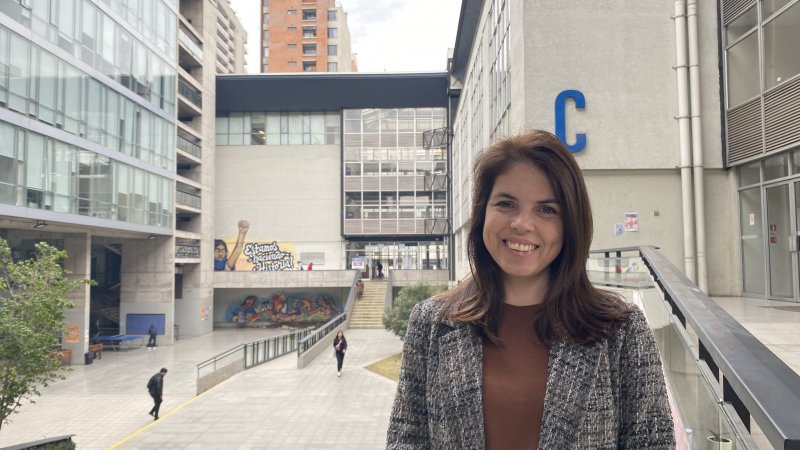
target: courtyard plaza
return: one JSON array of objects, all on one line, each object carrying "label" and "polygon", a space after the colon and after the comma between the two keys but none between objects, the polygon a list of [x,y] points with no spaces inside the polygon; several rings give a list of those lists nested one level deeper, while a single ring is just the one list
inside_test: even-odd
[{"label": "courtyard plaza", "polygon": [[[385,330],[352,329],[346,331],[349,347],[341,378],[337,377],[333,351],[325,351],[305,369],[298,370],[294,353],[238,374],[199,396],[195,396],[196,364],[240,343],[253,341],[280,334],[286,330],[222,329],[208,335],[178,340],[174,346],[163,346],[154,351],[137,348],[118,352],[104,351],[102,359],[88,366],[73,366],[66,378],[44,389],[33,405],[25,405],[0,432],[0,446],[7,446],[58,435],[73,434],[78,449],[120,448],[125,449],[380,449],[385,447],[385,439],[396,383],[364,368],[368,365],[401,351],[403,341]],[[800,305],[790,302],[745,298],[728,297],[713,299],[796,372],[800,372]],[[160,420],[154,421],[147,413],[152,403],[145,386],[149,377],[162,367],[168,367]]]}]

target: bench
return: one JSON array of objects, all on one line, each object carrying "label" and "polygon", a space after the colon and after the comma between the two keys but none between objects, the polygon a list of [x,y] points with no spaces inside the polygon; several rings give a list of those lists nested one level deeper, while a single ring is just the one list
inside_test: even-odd
[{"label": "bench", "polygon": [[55,350],[50,353],[51,356],[56,359],[62,364],[64,364],[64,359],[66,359],[67,365],[71,367],[71,361],[72,351],[68,349],[58,349],[60,350]]},{"label": "bench", "polygon": [[94,353],[94,358],[98,359],[102,359],[102,355],[103,345],[102,343],[99,343],[95,344],[89,344],[88,348],[88,352],[90,353]]}]

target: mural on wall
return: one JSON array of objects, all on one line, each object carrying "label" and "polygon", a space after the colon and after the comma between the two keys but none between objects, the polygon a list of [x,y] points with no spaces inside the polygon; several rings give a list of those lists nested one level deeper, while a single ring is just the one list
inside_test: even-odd
[{"label": "mural on wall", "polygon": [[279,245],[276,241],[268,242],[244,242],[249,228],[249,222],[241,219],[238,223],[238,234],[229,252],[229,241],[222,239],[215,239],[214,246],[214,271],[271,271],[294,269],[294,249],[292,245],[283,243]]},{"label": "mural on wall", "polygon": [[326,293],[316,293],[312,294],[301,292],[274,292],[271,296],[259,298],[255,295],[248,295],[242,301],[237,300],[230,303],[226,309],[225,322],[232,323],[247,323],[268,322],[280,324],[311,322],[326,322],[340,313],[336,306],[336,301],[333,295]]}]

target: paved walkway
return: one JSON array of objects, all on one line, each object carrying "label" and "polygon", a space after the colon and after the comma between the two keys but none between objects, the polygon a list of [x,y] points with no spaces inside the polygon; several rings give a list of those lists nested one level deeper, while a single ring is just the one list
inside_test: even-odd
[{"label": "paved walkway", "polygon": [[[25,405],[0,432],[0,447],[63,434],[74,434],[79,449],[119,448],[124,449],[258,448],[277,449],[380,449],[385,447],[385,435],[395,389],[395,383],[362,368],[370,363],[399,352],[402,341],[384,330],[349,330],[347,334],[350,345],[342,377],[337,379],[332,351],[324,353],[305,369],[297,370],[295,356],[289,355],[238,375],[198,397],[194,397],[197,363],[238,344],[282,333],[278,330],[219,330],[207,336],[181,340],[173,347],[162,347],[155,351],[140,349],[117,352],[104,352],[102,359],[89,366],[75,366],[66,379],[45,389],[34,405]],[[795,370],[800,372],[800,304],[757,299],[715,298],[717,302]],[[165,381],[165,397],[160,420],[155,422],[146,414],[152,404],[145,387],[148,378],[162,366],[170,369]]]}]

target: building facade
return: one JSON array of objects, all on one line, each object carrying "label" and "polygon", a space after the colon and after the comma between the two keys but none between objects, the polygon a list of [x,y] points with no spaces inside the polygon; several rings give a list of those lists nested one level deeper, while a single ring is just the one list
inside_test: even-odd
[{"label": "building facade", "polygon": [[[477,153],[494,140],[534,128],[552,131],[570,146],[584,174],[593,206],[595,249],[654,244],[704,290],[714,295],[736,295],[741,292],[740,256],[734,243],[738,240],[735,180],[723,156],[719,79],[718,14],[715,2],[670,2],[643,8],[633,1],[602,3],[579,1],[554,7],[548,2],[512,0],[464,0],[451,69],[451,89],[460,96],[453,115],[453,219],[456,273],[458,280],[469,272],[466,256],[466,233],[470,200],[470,170]],[[696,45],[689,49],[688,29],[696,23]]]},{"label": "building facade", "polygon": [[[395,269],[441,270],[449,268],[448,247],[447,145],[426,145],[425,134],[446,126],[446,73],[389,75],[326,74],[313,76],[300,74],[220,77],[218,82],[216,179],[237,181],[218,186],[216,200],[216,238],[225,242],[228,249],[235,247],[238,237],[237,222],[245,219],[249,224],[246,243],[273,246],[277,256],[261,267],[245,254],[237,259],[236,270],[274,271],[295,268],[299,261],[318,270],[362,269],[366,278],[377,275],[371,271],[380,261],[386,273]],[[232,274],[217,273],[219,286]]]},{"label": "building facade", "polygon": [[[91,330],[99,320],[101,332],[143,334],[152,322],[158,327],[162,343],[172,342],[179,323],[189,335],[209,332],[197,310],[211,310],[211,281],[202,280],[200,248],[203,225],[202,195],[210,195],[213,182],[214,69],[231,58],[218,59],[219,11],[211,2],[193,1],[112,2],[107,0],[23,1],[0,2],[0,161],[0,236],[9,242],[16,258],[32,253],[34,243],[43,240],[68,251],[67,267],[77,276],[94,279],[98,285],[71,294],[76,308],[66,311],[67,322],[79,326],[81,341],[63,344],[74,354],[72,363],[82,363]],[[243,42],[244,36],[228,6],[226,31],[237,38],[224,43],[226,51],[243,61],[243,49],[232,51],[230,42]],[[243,68],[241,62],[225,66]],[[188,282],[182,291],[182,275]],[[210,244],[205,257],[213,253]]]},{"label": "building facade", "polygon": [[800,301],[798,253],[800,189],[800,171],[798,167],[800,140],[800,67],[795,43],[800,35],[800,2],[785,1],[730,1],[722,3],[720,14],[725,93],[724,101],[726,143],[725,154],[726,163],[736,169],[738,189],[738,220],[744,294]]},{"label": "building facade", "polygon": [[357,70],[355,56],[351,50],[350,34],[347,22],[347,14],[335,0],[262,0],[260,38],[261,45],[260,72],[352,72]]}]

